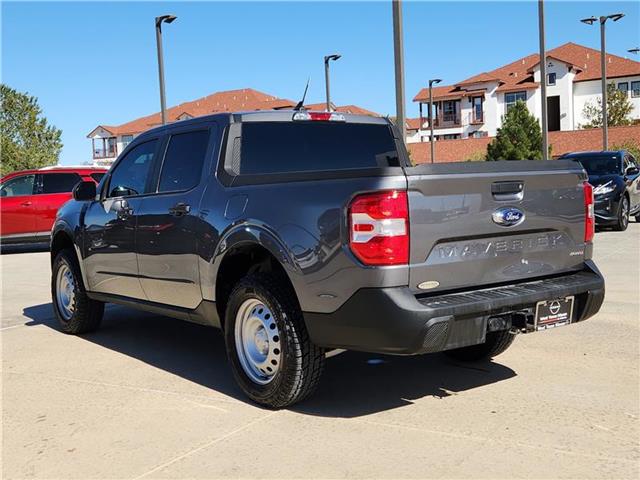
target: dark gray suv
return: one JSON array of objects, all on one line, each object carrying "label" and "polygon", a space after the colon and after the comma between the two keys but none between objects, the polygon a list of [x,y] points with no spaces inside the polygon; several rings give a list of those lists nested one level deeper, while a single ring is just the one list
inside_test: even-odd
[{"label": "dark gray suv", "polygon": [[412,166],[398,133],[387,119],[302,110],[221,114],[175,123],[148,131],[132,141],[100,183],[80,183],[74,191],[74,198],[59,210],[52,234],[51,252],[53,305],[63,331],[78,334],[98,328],[106,301],[222,328],[233,373],[242,390],[255,401],[271,407],[285,407],[308,396],[320,379],[327,349],[341,348],[392,354],[418,354],[443,351],[465,360],[486,359],[503,352],[516,335],[579,322],[598,312],[604,296],[604,280],[591,260],[594,223],[592,189],[581,166],[573,161],[481,162]]}]

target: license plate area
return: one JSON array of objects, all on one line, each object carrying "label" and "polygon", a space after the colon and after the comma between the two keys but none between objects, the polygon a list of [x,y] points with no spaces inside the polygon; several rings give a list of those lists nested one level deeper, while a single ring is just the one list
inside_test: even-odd
[{"label": "license plate area", "polygon": [[536,331],[544,330],[570,324],[572,320],[574,300],[574,295],[562,298],[537,302],[534,319],[534,327]]}]

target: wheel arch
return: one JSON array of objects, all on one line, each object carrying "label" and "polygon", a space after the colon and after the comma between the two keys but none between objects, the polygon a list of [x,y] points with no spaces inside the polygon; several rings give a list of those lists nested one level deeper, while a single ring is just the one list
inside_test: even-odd
[{"label": "wheel arch", "polygon": [[[290,257],[285,252],[281,243],[274,236],[268,235],[272,238],[265,242],[264,236],[259,237],[260,241],[246,238],[236,242],[230,247],[225,248],[215,275],[215,293],[216,305],[222,326],[224,329],[225,313],[229,294],[240,279],[252,273],[273,273],[280,276],[296,297],[295,281],[297,270]],[[277,244],[279,248],[274,248]]]}]

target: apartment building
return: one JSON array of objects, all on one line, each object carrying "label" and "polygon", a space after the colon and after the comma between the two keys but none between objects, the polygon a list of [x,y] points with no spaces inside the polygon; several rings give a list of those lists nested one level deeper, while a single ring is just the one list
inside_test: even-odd
[{"label": "apartment building", "polygon": [[[478,74],[452,85],[432,87],[434,136],[436,140],[491,137],[496,135],[504,114],[519,100],[524,101],[535,118],[541,119],[541,79],[539,54],[532,54],[491,71]],[[587,122],[583,114],[584,106],[590,102],[594,103],[601,95],[601,85],[600,52],[574,43],[568,43],[547,52],[547,109],[549,131],[566,131],[579,129]],[[628,96],[633,105],[632,118],[640,121],[640,62],[610,54],[606,54],[607,78]],[[429,88],[422,88],[413,99],[419,106],[420,117],[407,121],[407,143],[426,142],[430,141],[430,129],[428,120]]]},{"label": "apartment building", "polygon": [[[291,100],[279,98],[250,88],[218,92],[205,97],[178,105],[167,109],[167,117],[169,122],[174,122],[214,113],[225,112],[292,108],[298,103]],[[109,166],[134,138],[141,133],[161,124],[161,113],[157,112],[116,126],[104,125],[98,125],[86,136],[91,140],[92,148],[92,163],[97,166]],[[354,105],[332,106],[333,110],[348,113],[370,115],[377,115],[376,113]],[[305,105],[308,110],[324,110],[327,106],[323,103]]]}]

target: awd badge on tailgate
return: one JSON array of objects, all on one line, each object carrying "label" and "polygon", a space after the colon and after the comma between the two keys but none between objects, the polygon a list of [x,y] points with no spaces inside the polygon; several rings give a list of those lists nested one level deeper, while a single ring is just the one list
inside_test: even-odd
[{"label": "awd badge on tailgate", "polygon": [[504,207],[497,209],[493,212],[492,217],[493,222],[501,226],[509,227],[511,226],[515,226],[523,222],[525,218],[524,212],[519,209],[515,207]]}]

